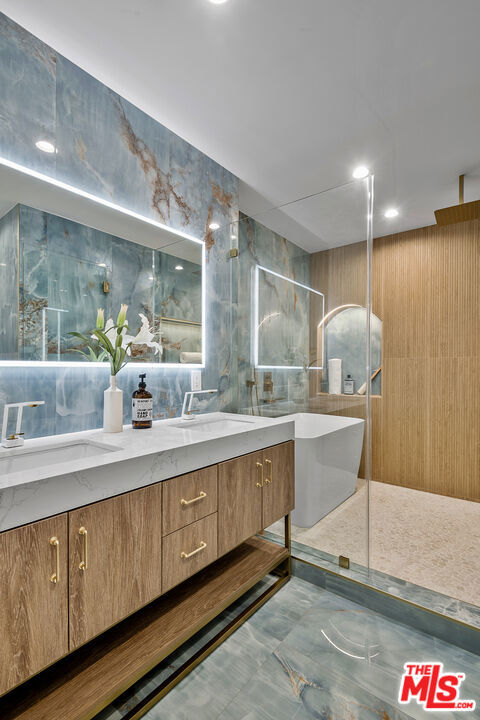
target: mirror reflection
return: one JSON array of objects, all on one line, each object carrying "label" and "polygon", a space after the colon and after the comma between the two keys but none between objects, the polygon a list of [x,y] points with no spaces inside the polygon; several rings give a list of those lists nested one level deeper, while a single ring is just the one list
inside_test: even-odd
[{"label": "mirror reflection", "polygon": [[5,167],[0,167],[0,300],[3,311],[0,326],[0,361],[88,362],[87,347],[75,333],[88,337],[96,325],[98,310],[102,310],[106,331],[115,324],[121,304],[127,305],[127,336],[131,344],[128,351],[133,362],[202,364],[202,284],[203,244],[119,211]]}]

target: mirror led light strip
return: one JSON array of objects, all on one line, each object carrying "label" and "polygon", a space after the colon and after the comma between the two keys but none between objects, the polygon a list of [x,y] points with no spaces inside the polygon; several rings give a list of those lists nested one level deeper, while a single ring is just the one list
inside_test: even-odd
[{"label": "mirror led light strip", "polygon": [[[260,321],[259,318],[259,276],[260,270],[301,288],[322,298],[322,318],[325,313],[325,299],[324,294],[308,286],[293,280],[261,265],[256,265],[254,269],[253,285],[252,312],[252,335],[253,339],[252,348],[252,363],[255,368],[265,370],[306,370],[305,366],[275,365],[263,365],[259,364],[259,330],[264,321],[271,316],[267,316]],[[316,370],[323,370],[323,358],[321,364],[307,369]],[[277,314],[271,313],[272,317]]]},{"label": "mirror led light strip", "polygon": [[[73,186],[0,156],[0,164],[29,176],[45,182],[103,206],[149,224],[161,230],[169,232],[181,239],[190,241],[202,246],[202,363],[129,363],[126,367],[133,367],[138,369],[139,366],[152,368],[198,369],[205,367],[206,351],[206,252],[205,242],[186,233],[135,212]],[[46,361],[0,360],[0,366],[20,367],[80,367],[85,369],[89,367],[99,367],[108,368],[108,363],[83,362],[75,361]]]}]

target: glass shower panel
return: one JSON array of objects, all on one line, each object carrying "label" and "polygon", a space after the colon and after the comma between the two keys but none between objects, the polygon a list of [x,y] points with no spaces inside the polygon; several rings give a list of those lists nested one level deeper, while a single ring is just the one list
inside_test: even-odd
[{"label": "glass shower panel", "polygon": [[[369,266],[371,254],[371,206],[373,199],[373,178],[367,178],[256,214],[252,217],[241,215],[239,223],[230,229],[232,240],[238,243],[238,387],[237,408],[239,412],[272,417],[295,414],[296,430],[296,507],[292,517],[293,554],[330,569],[348,565],[362,574],[368,569],[368,483],[370,466],[368,416],[371,370],[378,370],[374,380],[376,392],[381,393],[381,322],[369,313]],[[272,535],[282,535],[284,525],[280,522],[266,530]],[[372,333],[371,354],[367,339]]]}]

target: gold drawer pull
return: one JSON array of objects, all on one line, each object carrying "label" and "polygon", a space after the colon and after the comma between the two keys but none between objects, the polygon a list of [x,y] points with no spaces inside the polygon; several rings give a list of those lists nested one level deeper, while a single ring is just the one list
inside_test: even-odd
[{"label": "gold drawer pull", "polygon": [[83,555],[84,559],[79,563],[79,570],[85,571],[88,567],[88,533],[86,528],[82,526],[79,530],[79,535],[83,535]]},{"label": "gold drawer pull", "polygon": [[58,537],[54,536],[50,538],[50,545],[54,546],[56,551],[56,569],[54,573],[50,577],[50,581],[55,584],[59,582],[60,578],[60,567],[59,546],[59,542]]},{"label": "gold drawer pull", "polygon": [[203,491],[201,491],[199,495],[196,497],[190,500],[185,500],[183,497],[181,500],[181,505],[186,506],[187,506],[200,500],[206,497],[208,495]]},{"label": "gold drawer pull", "polygon": [[[260,482],[257,481],[256,485],[258,488],[262,488],[263,486],[263,464],[259,462],[256,462],[256,464],[257,472],[260,468],[261,472],[260,474],[261,478]],[[258,471],[257,474],[258,476]]]},{"label": "gold drawer pull", "polygon": [[182,559],[186,559],[190,558],[203,550],[208,546],[205,542],[201,541],[200,546],[191,552],[189,553],[182,552],[180,556]]},{"label": "gold drawer pull", "polygon": [[266,458],[265,463],[267,466],[267,476],[265,479],[265,484],[270,484],[272,481],[272,472],[273,470],[272,461]]}]

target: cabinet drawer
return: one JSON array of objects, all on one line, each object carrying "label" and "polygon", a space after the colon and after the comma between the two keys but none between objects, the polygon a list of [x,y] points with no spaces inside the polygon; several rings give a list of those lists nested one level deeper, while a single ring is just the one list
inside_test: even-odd
[{"label": "cabinet drawer", "polygon": [[169,480],[163,483],[163,527],[162,534],[167,535],[217,511],[217,466],[213,466]]},{"label": "cabinet drawer", "polygon": [[162,542],[162,591],[165,592],[197,572],[212,562],[217,558],[217,512],[165,537]]}]

